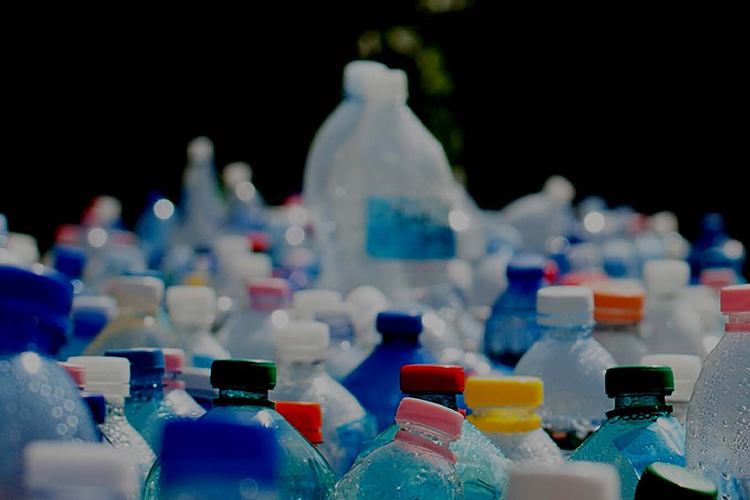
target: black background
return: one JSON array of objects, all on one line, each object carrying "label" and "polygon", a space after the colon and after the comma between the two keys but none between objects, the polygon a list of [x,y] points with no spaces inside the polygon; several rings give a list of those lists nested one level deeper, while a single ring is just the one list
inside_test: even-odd
[{"label": "black background", "polygon": [[[288,4],[242,12],[85,12],[96,20],[69,12],[49,13],[42,19],[17,16],[18,30],[6,45],[5,135],[0,186],[0,212],[7,214],[11,231],[35,234],[43,248],[49,245],[57,224],[76,221],[93,195],[110,194],[123,200],[125,222],[132,225],[152,187],[178,200],[187,140],[205,134],[215,141],[218,166],[241,159],[252,164],[256,186],[272,204],[300,190],[305,157],[314,132],[341,99],[341,74],[344,64],[357,57],[356,40],[364,30],[384,30],[393,25],[413,26],[427,42],[440,46],[456,88],[447,103],[465,134],[465,146],[455,161],[466,169],[470,191],[482,207],[498,208],[522,194],[537,191],[549,174],[562,173],[576,185],[580,197],[598,193],[612,205],[628,204],[647,214],[666,209],[678,213],[683,234],[695,237],[700,215],[711,210],[725,213],[729,234],[749,244],[746,59],[731,12],[639,11],[551,10],[536,6],[522,13],[489,7],[493,2],[478,2],[458,12],[430,14],[412,2],[344,2],[303,8]],[[430,103],[422,98],[414,63],[391,52],[374,58],[410,73],[411,107],[422,117]]]}]

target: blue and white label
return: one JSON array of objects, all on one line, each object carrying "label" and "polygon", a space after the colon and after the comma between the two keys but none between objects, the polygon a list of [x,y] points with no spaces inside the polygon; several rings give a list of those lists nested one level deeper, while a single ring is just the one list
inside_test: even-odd
[{"label": "blue and white label", "polygon": [[449,224],[449,207],[439,199],[393,198],[371,197],[367,203],[367,223],[366,246],[367,253],[373,258],[413,260],[448,259],[455,257],[456,247],[455,235]]}]

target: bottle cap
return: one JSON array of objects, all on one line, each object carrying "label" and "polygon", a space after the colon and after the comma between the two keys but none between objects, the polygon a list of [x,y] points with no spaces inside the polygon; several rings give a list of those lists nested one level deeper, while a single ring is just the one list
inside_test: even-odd
[{"label": "bottle cap", "polygon": [[393,100],[405,100],[408,96],[408,79],[406,74],[403,70],[391,69],[378,76],[377,81],[370,85],[366,85],[365,90],[365,98],[379,98]]},{"label": "bottle cap", "polygon": [[218,260],[220,266],[227,266],[234,256],[249,253],[251,252],[250,243],[247,237],[243,235],[222,235],[217,237],[212,246],[212,249]]},{"label": "bottle cap", "polygon": [[653,297],[674,296],[688,285],[690,274],[690,268],[687,262],[680,260],[652,260],[645,263],[643,272],[646,288],[648,295]]},{"label": "bottle cap", "polygon": [[208,137],[202,136],[193,139],[188,143],[187,152],[189,162],[200,163],[208,162],[213,160],[214,152],[214,146],[212,141]]},{"label": "bottle cap", "polygon": [[65,275],[72,280],[76,280],[81,279],[86,262],[86,253],[81,249],[76,247],[66,246],[57,246],[54,251],[54,268],[59,272]]},{"label": "bottle cap", "polygon": [[115,298],[120,309],[126,308],[141,311],[150,312],[158,310],[161,305],[164,294],[164,282],[158,278],[146,276],[122,276],[111,279],[106,285],[107,293]]},{"label": "bottle cap", "polygon": [[644,470],[636,490],[634,500],[649,500],[657,498],[673,498],[681,500],[700,500],[717,499],[718,492],[716,486],[710,481],[702,476],[683,468],[670,464],[657,462],[650,465]]},{"label": "bottle cap", "polygon": [[37,240],[32,235],[11,232],[7,235],[6,248],[20,257],[23,263],[27,265],[38,263],[40,256]]},{"label": "bottle cap", "polygon": [[472,408],[499,406],[516,406],[537,407],[543,403],[543,384],[542,379],[534,377],[508,376],[506,377],[471,377],[466,380],[464,399],[467,405]]},{"label": "bottle cap", "polygon": [[276,385],[276,366],[273,361],[263,360],[228,359],[214,361],[211,367],[211,376],[210,380],[212,387],[220,389],[230,389],[265,392],[272,390]]},{"label": "bottle cap", "polygon": [[397,410],[395,419],[398,424],[411,423],[423,425],[437,430],[448,436],[448,441],[455,441],[460,435],[464,419],[461,414],[441,405],[418,399],[408,397],[402,399]]},{"label": "bottle cap", "polygon": [[591,286],[597,283],[609,281],[609,276],[601,270],[576,270],[576,271],[572,271],[564,275],[560,281],[560,285],[571,286]]},{"label": "bottle cap", "polygon": [[170,318],[173,323],[185,325],[208,326],[212,324],[214,320],[216,307],[216,293],[212,288],[203,286],[172,286],[166,289],[166,300]]},{"label": "bottle cap", "polygon": [[272,274],[272,265],[271,258],[266,254],[260,253],[256,254],[245,253],[234,255],[228,263],[229,271],[236,277],[245,283],[257,279],[270,278]]},{"label": "bottle cap", "polygon": [[369,285],[363,285],[356,288],[349,293],[346,298],[346,302],[352,305],[360,311],[367,311],[373,309],[384,309],[388,303],[388,299],[381,291],[374,287]]},{"label": "bottle cap", "polygon": [[726,287],[735,285],[737,282],[737,275],[734,269],[728,268],[714,268],[710,269],[705,269],[700,272],[699,279],[699,283],[712,289],[720,292],[720,290]]},{"label": "bottle cap", "polygon": [[653,393],[669,395],[674,391],[674,379],[672,371],[669,367],[641,366],[619,366],[608,369],[605,376],[605,388],[607,395],[611,398],[623,395]]},{"label": "bottle cap", "polygon": [[672,370],[674,379],[674,391],[670,398],[672,401],[685,402],[689,402],[692,396],[694,386],[700,374],[702,367],[700,356],[676,354],[653,354],[643,356],[640,361],[641,365],[648,366],[667,366]]},{"label": "bottle cap", "polygon": [[365,88],[369,85],[376,83],[377,77],[383,74],[388,70],[387,66],[377,62],[371,61],[365,61],[353,61],[347,64],[344,68],[343,85],[345,94],[360,97],[365,93]]},{"label": "bottle cap", "polygon": [[106,401],[103,394],[83,391],[79,394],[86,404],[91,414],[93,421],[98,425],[104,424],[106,417]]},{"label": "bottle cap", "polygon": [[162,379],[165,373],[165,362],[164,355],[161,349],[155,348],[137,348],[135,349],[128,349],[112,350],[106,351],[105,356],[125,358],[130,362],[130,368],[131,382],[136,379],[145,377]]},{"label": "bottle cap", "polygon": [[314,321],[289,321],[284,327],[277,329],[273,332],[273,339],[276,356],[281,359],[293,361],[315,361],[325,359],[327,349],[330,343],[330,330],[327,324]]},{"label": "bottle cap", "polygon": [[76,356],[68,358],[68,362],[85,367],[86,371],[86,390],[90,392],[102,393],[106,396],[120,396],[125,397],[129,396],[130,368],[130,364],[129,360],[121,357],[97,356]]},{"label": "bottle cap", "polygon": [[750,312],[750,284],[746,284],[742,285],[735,285],[724,288],[721,292],[721,313],[728,314]]},{"label": "bottle cap", "polygon": [[520,254],[512,258],[508,264],[507,269],[507,276],[510,281],[532,281],[536,282],[541,281],[543,276],[545,267],[547,262],[543,256],[535,254]]},{"label": "bottle cap", "polygon": [[381,312],[377,315],[376,325],[377,331],[381,333],[384,337],[392,338],[417,339],[419,335],[423,330],[422,317],[421,311],[417,309],[392,309]]},{"label": "bottle cap", "polygon": [[342,297],[340,293],[330,290],[322,290],[317,289],[313,290],[301,290],[294,293],[292,301],[297,319],[304,320],[313,320],[317,312],[321,309],[328,306],[338,304],[342,302]]},{"label": "bottle cap", "polygon": [[291,296],[290,286],[287,280],[279,278],[267,278],[263,279],[256,279],[248,281],[248,289],[251,295],[258,295],[278,297],[287,298]]},{"label": "bottle cap", "polygon": [[464,392],[465,380],[465,375],[463,367],[459,366],[441,365],[425,365],[414,364],[402,366],[400,373],[400,384],[401,392],[405,394],[409,394],[421,392],[443,392],[460,394]]},{"label": "bottle cap", "polygon": [[279,413],[312,444],[319,444],[323,442],[322,427],[322,411],[319,403],[301,402],[289,402],[277,401],[275,404],[275,410]]},{"label": "bottle cap", "polygon": [[117,314],[117,302],[113,297],[105,295],[76,295],[73,299],[72,309],[74,314],[78,311],[83,311],[92,310],[101,311],[110,320],[114,318]]},{"label": "bottle cap", "polygon": [[542,192],[555,200],[559,203],[570,203],[575,197],[575,187],[569,180],[562,176],[558,175],[553,175],[546,180],[542,190]]},{"label": "bottle cap", "polygon": [[701,217],[701,229],[706,232],[713,233],[722,233],[725,228],[725,223],[724,218],[721,214],[717,213],[708,213]]},{"label": "bottle cap", "polygon": [[554,286],[540,289],[537,294],[537,302],[538,324],[546,326],[563,326],[592,321],[594,308],[593,293],[590,288],[581,286]]},{"label": "bottle cap", "polygon": [[232,162],[225,166],[222,171],[222,179],[225,185],[230,189],[235,189],[240,184],[244,182],[252,182],[252,170],[249,164],[245,162]]},{"label": "bottle cap", "polygon": [[182,349],[174,348],[162,348],[165,362],[165,372],[170,373],[181,373],[185,366],[185,353]]},{"label": "bottle cap", "polygon": [[506,500],[619,500],[621,491],[619,475],[614,467],[608,464],[588,462],[570,462],[558,466],[527,463],[514,466],[510,474]]},{"label": "bottle cap", "polygon": [[85,389],[86,385],[86,370],[83,365],[75,364],[68,362],[58,362],[58,365],[65,369],[66,372],[70,375],[74,382],[81,390]]},{"label": "bottle cap", "polygon": [[610,323],[629,323],[638,322],[643,319],[644,314],[645,292],[643,288],[628,280],[613,280],[591,285],[594,295],[594,318],[597,322]]}]

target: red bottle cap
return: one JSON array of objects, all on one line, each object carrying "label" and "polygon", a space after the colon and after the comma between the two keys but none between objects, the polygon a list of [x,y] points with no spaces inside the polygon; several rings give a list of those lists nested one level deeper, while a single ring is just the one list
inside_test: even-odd
[{"label": "red bottle cap", "polygon": [[322,430],[322,413],[319,403],[299,402],[275,402],[275,409],[279,413],[312,444],[319,444],[323,442]]},{"label": "red bottle cap", "polygon": [[82,390],[85,389],[87,379],[86,378],[86,370],[84,366],[71,363],[63,362],[58,362],[58,365],[65,369],[74,381],[78,388]]},{"label": "red bottle cap", "polygon": [[418,392],[425,392],[429,391],[440,392],[463,393],[464,389],[465,374],[463,368],[459,366],[439,365],[416,365],[403,365],[400,374],[400,385],[402,393],[407,394]]}]

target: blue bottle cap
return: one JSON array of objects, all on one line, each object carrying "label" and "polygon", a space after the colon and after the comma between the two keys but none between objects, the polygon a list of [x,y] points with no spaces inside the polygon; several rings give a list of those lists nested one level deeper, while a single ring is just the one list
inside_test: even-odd
[{"label": "blue bottle cap", "polygon": [[723,215],[716,213],[708,213],[702,216],[700,225],[702,230],[706,232],[711,233],[718,234],[723,232],[725,228],[725,221]]},{"label": "blue bottle cap", "polygon": [[165,359],[162,350],[157,348],[137,348],[133,349],[123,349],[106,351],[105,356],[122,357],[128,359],[131,364],[131,386],[135,379],[145,377],[161,379],[165,373]]},{"label": "blue bottle cap", "polygon": [[107,314],[102,310],[91,308],[81,308],[83,309],[74,310],[71,316],[74,326],[74,333],[76,337],[87,339],[93,339],[106,325],[109,321]]},{"label": "blue bottle cap", "polygon": [[103,394],[83,391],[80,394],[81,398],[85,401],[87,405],[94,421],[98,426],[104,423],[106,416],[106,402]]},{"label": "blue bottle cap", "polygon": [[86,263],[86,254],[82,249],[69,246],[59,246],[54,249],[54,268],[59,272],[65,275],[72,280],[80,280]]},{"label": "blue bottle cap", "polygon": [[535,254],[520,254],[512,258],[507,267],[507,276],[510,281],[541,281],[546,263],[546,260],[541,255]]},{"label": "blue bottle cap", "polygon": [[378,313],[376,324],[376,329],[385,337],[417,337],[423,331],[422,318],[422,312],[417,309],[392,309]]}]

